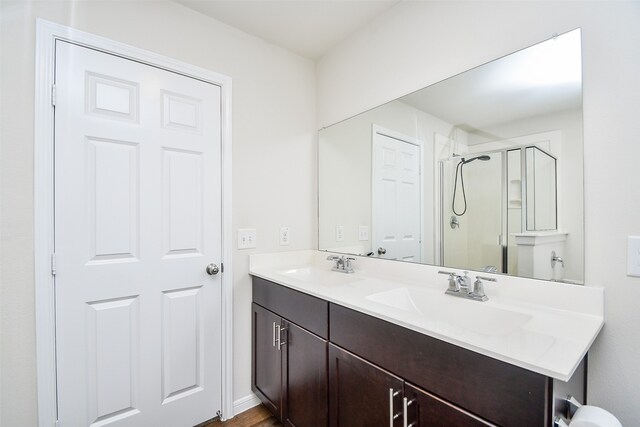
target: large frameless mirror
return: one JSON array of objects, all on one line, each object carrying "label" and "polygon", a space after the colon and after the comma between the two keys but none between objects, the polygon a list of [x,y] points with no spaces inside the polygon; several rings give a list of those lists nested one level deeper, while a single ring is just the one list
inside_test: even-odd
[{"label": "large frameless mirror", "polygon": [[341,122],[320,130],[318,147],[319,223],[319,249],[380,258],[582,284],[584,271],[582,96],[580,29],[555,37],[450,78]]}]

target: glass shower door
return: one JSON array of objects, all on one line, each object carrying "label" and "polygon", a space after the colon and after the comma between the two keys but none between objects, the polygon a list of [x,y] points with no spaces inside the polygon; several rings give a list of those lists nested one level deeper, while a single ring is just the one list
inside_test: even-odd
[{"label": "glass shower door", "polygon": [[503,172],[504,168],[503,161],[504,153],[497,152],[486,155],[471,154],[442,161],[442,250],[441,255],[444,266],[455,268],[476,270],[493,269],[497,272],[504,272],[503,257],[503,201],[505,192]]}]

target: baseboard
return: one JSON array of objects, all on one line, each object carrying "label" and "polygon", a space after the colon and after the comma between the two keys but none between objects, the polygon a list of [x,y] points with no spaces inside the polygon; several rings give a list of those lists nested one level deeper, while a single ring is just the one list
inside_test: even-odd
[{"label": "baseboard", "polygon": [[253,393],[252,393],[233,402],[233,410],[234,416],[239,414],[260,404],[261,402],[257,396]]}]

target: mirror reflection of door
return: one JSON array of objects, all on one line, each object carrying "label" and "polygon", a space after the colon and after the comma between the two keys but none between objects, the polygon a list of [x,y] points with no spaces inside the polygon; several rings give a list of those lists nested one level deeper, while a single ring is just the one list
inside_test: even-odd
[{"label": "mirror reflection of door", "polygon": [[374,125],[372,143],[372,250],[377,257],[415,262],[421,262],[422,244],[421,240],[422,228],[422,200],[421,193],[422,143],[414,138],[407,137]]}]

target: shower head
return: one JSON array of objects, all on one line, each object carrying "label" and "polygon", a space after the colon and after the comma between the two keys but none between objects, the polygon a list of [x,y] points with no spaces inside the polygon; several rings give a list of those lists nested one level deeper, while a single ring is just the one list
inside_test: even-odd
[{"label": "shower head", "polygon": [[490,160],[490,156],[488,155],[479,155],[481,156],[474,157],[467,160],[466,161],[463,157],[462,162],[462,164],[466,164],[471,162],[475,160],[487,161]]}]

